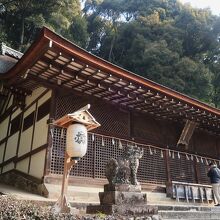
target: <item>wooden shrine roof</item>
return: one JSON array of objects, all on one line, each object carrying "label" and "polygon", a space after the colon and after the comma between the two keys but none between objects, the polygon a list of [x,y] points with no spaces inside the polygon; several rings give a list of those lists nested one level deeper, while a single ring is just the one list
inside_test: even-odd
[{"label": "wooden shrine roof", "polygon": [[3,43],[1,43],[0,46],[0,74],[4,73],[8,71],[17,63],[18,59],[20,59],[21,58],[23,54],[9,47],[8,47]]},{"label": "wooden shrine roof", "polygon": [[188,119],[199,123],[199,127],[215,134],[220,134],[220,110],[161,85],[137,75],[104,60],[86,51],[48,29],[44,27],[37,40],[32,45],[15,66],[6,73],[0,75],[0,79],[6,80],[8,85],[12,88],[17,87],[22,88],[27,91],[32,90],[38,87],[42,84],[52,88],[57,86],[69,89],[79,93],[95,97],[127,109],[150,114],[161,119],[167,119],[177,121]]}]

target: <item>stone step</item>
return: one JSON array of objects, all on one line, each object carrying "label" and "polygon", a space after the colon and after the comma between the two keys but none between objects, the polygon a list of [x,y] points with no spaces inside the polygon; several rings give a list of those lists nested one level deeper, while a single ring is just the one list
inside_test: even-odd
[{"label": "stone step", "polygon": [[205,211],[207,212],[212,211],[216,211],[216,212],[220,211],[220,207],[209,206],[193,205],[194,206],[190,205],[158,205],[158,210],[161,211],[198,211],[202,212]]},{"label": "stone step", "polygon": [[[93,187],[75,186],[69,185],[68,187],[68,191],[67,195],[69,202],[88,203],[99,204],[99,192],[103,192],[103,187]],[[183,201],[177,202],[176,200],[166,197],[166,193],[158,192],[154,192],[144,191],[143,189],[142,194],[146,193],[147,195],[147,204],[152,205],[197,205],[195,204],[201,205],[201,203],[191,203],[181,202]],[[47,189],[49,193],[49,198],[51,199],[55,199],[55,200],[59,198],[61,190],[61,185],[55,184],[44,184]],[[206,206],[210,204],[203,203],[202,205]]]},{"label": "stone step", "polygon": [[[88,203],[99,204],[99,195],[98,193],[103,191],[103,188],[99,188],[75,186],[70,186],[70,185],[68,186],[67,197],[69,202],[80,203]],[[51,184],[45,184],[45,186],[47,189],[49,193],[49,198],[57,200],[59,197],[61,193],[61,185]]]},{"label": "stone step", "polygon": [[167,219],[171,220],[178,219],[188,219],[193,220],[198,219],[203,220],[201,219],[207,220],[220,219],[220,212],[219,210],[217,211],[159,211],[158,213],[162,218],[163,220]]},{"label": "stone step", "polygon": [[183,205],[185,206],[177,205],[172,206],[168,205],[159,205],[158,208],[158,213],[162,218],[164,220],[175,220],[179,219],[184,220],[215,220],[220,219],[220,207],[216,207],[209,205],[210,206],[188,205]]},{"label": "stone step", "polygon": [[212,203],[208,203],[206,202],[202,203],[198,201],[194,203],[195,202],[189,201],[188,203],[185,201],[181,200],[178,202],[174,199],[172,199],[166,196],[166,193],[154,192],[142,191],[142,193],[147,193],[147,198],[148,204],[156,205],[154,204],[161,205],[177,205],[185,206],[183,205],[192,206],[209,206],[214,204]]}]

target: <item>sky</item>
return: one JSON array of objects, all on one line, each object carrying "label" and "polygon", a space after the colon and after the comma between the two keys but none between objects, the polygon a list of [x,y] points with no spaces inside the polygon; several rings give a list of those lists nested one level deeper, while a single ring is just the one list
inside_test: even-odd
[{"label": "sky", "polygon": [[209,7],[211,9],[212,13],[216,15],[220,15],[220,0],[179,0],[183,3],[189,3],[194,7],[201,8],[205,8]]}]

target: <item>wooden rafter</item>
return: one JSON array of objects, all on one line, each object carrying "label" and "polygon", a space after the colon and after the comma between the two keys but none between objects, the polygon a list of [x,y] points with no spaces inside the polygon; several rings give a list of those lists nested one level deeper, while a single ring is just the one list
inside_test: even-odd
[{"label": "wooden rafter", "polygon": [[[90,95],[94,97],[98,97],[108,102],[129,108],[134,111],[149,112],[161,117],[167,117],[173,120],[184,119],[199,121],[201,126],[206,126],[210,131],[214,128],[218,132],[220,132],[218,125],[220,121],[220,110],[194,99],[172,90],[168,88],[138,76],[130,72],[101,59],[72,44],[48,29],[44,28],[39,38],[31,47],[14,67],[8,73],[0,75],[0,79],[8,79],[9,85],[19,85],[22,81],[22,87],[27,88],[38,88],[39,82],[46,83],[51,86],[58,87],[67,88],[76,92]],[[26,80],[20,76],[30,70]],[[32,79],[28,76],[33,76],[34,80],[30,83],[27,79]]]}]

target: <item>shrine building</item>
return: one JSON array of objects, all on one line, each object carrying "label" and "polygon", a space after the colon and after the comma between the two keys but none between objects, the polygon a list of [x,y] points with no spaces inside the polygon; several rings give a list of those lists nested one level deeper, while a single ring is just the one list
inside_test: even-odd
[{"label": "shrine building", "polygon": [[53,121],[86,105],[91,104],[90,112],[101,125],[101,126],[88,133],[88,150],[86,154],[71,171],[69,185],[84,187],[84,192],[89,192],[91,188],[102,187],[107,181],[105,177],[105,165],[110,158],[116,158],[123,152],[123,147],[130,143],[144,149],[144,154],[140,162],[138,173],[138,178],[144,190],[152,190],[165,192],[167,182],[175,181],[184,183],[209,185],[209,180],[206,175],[209,163],[213,162],[219,165],[220,153],[220,110],[195,99],[135,74],[96,56],[81,48],[48,29],[44,27],[37,39],[24,54],[14,50],[2,44],[0,52],[0,181],[49,197],[52,195],[51,186],[61,184],[63,168],[66,130],[53,125]]}]

